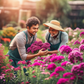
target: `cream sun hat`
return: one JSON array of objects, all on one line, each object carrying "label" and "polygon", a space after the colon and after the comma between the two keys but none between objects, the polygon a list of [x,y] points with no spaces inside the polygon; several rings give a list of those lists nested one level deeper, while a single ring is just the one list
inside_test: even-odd
[{"label": "cream sun hat", "polygon": [[63,30],[61,26],[60,27],[60,22],[56,20],[51,20],[49,24],[49,22],[43,24],[44,26],[49,27],[50,27],[59,31],[60,31],[64,32],[64,28]]}]

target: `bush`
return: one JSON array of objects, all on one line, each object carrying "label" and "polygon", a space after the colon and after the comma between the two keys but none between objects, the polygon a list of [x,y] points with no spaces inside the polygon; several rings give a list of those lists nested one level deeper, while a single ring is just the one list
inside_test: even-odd
[{"label": "bush", "polygon": [[13,39],[13,38],[17,33],[17,32],[13,27],[10,27],[3,29],[2,37],[4,38],[8,38]]}]

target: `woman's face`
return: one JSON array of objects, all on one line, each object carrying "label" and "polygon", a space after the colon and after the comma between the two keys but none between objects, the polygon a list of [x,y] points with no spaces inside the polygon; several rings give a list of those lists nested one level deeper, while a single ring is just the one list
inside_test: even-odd
[{"label": "woman's face", "polygon": [[52,37],[58,34],[59,31],[54,29],[50,27],[49,28],[49,33],[50,33]]}]

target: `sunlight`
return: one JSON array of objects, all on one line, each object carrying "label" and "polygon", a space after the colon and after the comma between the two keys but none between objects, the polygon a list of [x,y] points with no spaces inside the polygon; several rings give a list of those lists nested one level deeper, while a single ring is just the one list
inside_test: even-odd
[{"label": "sunlight", "polygon": [[31,1],[35,1],[33,2],[37,1],[41,1],[39,0],[28,0]]},{"label": "sunlight", "polygon": [[22,4],[23,0],[19,0],[20,4]]}]

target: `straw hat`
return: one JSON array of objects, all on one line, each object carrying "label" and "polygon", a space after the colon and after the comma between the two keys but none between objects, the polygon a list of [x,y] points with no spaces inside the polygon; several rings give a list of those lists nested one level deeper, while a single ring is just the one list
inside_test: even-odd
[{"label": "straw hat", "polygon": [[60,22],[56,20],[51,20],[49,24],[49,22],[43,24],[44,26],[53,28],[54,29],[58,30],[63,32],[65,30],[61,28],[63,27],[60,26]]}]

